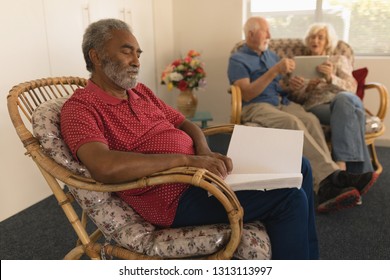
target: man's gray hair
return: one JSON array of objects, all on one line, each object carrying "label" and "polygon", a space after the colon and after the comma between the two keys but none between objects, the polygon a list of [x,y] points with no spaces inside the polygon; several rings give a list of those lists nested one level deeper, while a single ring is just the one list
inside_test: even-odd
[{"label": "man's gray hair", "polygon": [[125,30],[132,33],[131,28],[124,22],[120,20],[116,19],[103,19],[89,25],[85,31],[83,38],[82,47],[84,58],[86,63],[86,67],[89,72],[92,72],[93,68],[92,62],[89,56],[89,51],[94,48],[100,54],[104,49],[106,42],[112,38],[112,30]]},{"label": "man's gray hair", "polygon": [[260,17],[250,17],[245,23],[243,28],[245,36],[246,37],[250,36],[249,35],[249,32],[255,32],[261,28],[260,22],[265,20],[264,18]]}]

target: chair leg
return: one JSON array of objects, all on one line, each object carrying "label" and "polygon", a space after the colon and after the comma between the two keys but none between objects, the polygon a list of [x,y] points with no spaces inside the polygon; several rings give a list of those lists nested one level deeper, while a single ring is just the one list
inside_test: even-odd
[{"label": "chair leg", "polygon": [[69,252],[67,254],[64,258],[64,260],[79,260],[85,253],[84,247],[85,246],[81,245],[74,248]]},{"label": "chair leg", "polygon": [[371,158],[374,169],[378,174],[381,174],[383,170],[383,168],[381,164],[378,159],[374,143],[372,143],[368,145],[369,151],[371,155]]}]

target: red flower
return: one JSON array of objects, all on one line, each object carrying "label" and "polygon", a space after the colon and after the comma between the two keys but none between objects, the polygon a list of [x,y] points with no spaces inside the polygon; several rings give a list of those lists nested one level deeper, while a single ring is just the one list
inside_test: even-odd
[{"label": "red flower", "polygon": [[184,58],[184,62],[189,64],[191,61],[193,59],[189,56],[188,56]]},{"label": "red flower", "polygon": [[204,74],[205,73],[203,68],[200,68],[200,67],[196,69],[196,72],[202,74]]},{"label": "red flower", "polygon": [[188,51],[188,54],[186,54],[190,57],[193,57],[200,56],[200,53],[194,50],[192,50]]},{"label": "red flower", "polygon": [[188,88],[188,84],[185,80],[181,80],[177,85],[177,88],[182,91],[187,89]]},{"label": "red flower", "polygon": [[174,65],[176,67],[180,65],[181,64],[181,60],[179,59],[178,59],[174,61],[173,60],[172,65]]},{"label": "red flower", "polygon": [[181,80],[181,82],[180,80],[177,86],[180,91],[183,91],[187,89],[188,85],[188,84],[185,80]]}]

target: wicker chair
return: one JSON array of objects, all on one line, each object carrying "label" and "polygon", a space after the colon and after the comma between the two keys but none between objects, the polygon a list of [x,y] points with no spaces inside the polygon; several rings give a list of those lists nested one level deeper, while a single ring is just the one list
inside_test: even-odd
[{"label": "wicker chair", "polygon": [[[358,82],[358,89],[357,94],[364,102],[364,94],[365,90],[375,89],[372,92],[377,92],[379,96],[379,101],[377,113],[373,113],[366,109],[366,133],[365,138],[371,157],[372,163],[376,172],[380,174],[383,170],[382,164],[379,162],[375,147],[375,140],[385,132],[385,127],[383,122],[387,112],[388,102],[388,92],[384,85],[379,83],[365,83],[365,75],[362,79],[358,73],[365,71],[367,75],[367,69],[363,68],[364,69],[357,69],[352,73]],[[291,58],[295,56],[307,54],[307,50],[301,39],[270,39],[269,49],[275,52],[280,58],[287,57]],[[242,104],[241,91],[239,87],[231,85],[228,91],[231,95],[231,116],[230,120],[232,124],[241,124],[241,116]],[[335,50],[335,54],[340,54],[345,56],[350,60],[353,66],[354,60],[354,54],[352,48],[346,43],[340,40]],[[240,41],[232,49],[232,53],[238,50],[244,43],[244,41]],[[330,146],[330,139],[329,135],[330,131],[329,127],[324,126],[324,130],[327,137],[329,146]],[[251,123],[247,125],[255,125],[257,124]],[[366,91],[368,94],[372,91]]]},{"label": "wicker chair", "polygon": [[[85,255],[92,259],[103,259],[107,257],[118,259],[164,259],[179,258],[206,259],[231,259],[232,257],[249,259],[254,258],[269,259],[271,255],[270,242],[264,227],[259,221],[242,225],[243,211],[234,193],[220,178],[204,169],[180,167],[153,174],[148,177],[124,184],[103,184],[91,179],[86,168],[74,160],[61,138],[59,130],[59,116],[63,103],[75,90],[86,85],[86,79],[75,77],[59,77],[35,80],[14,86],[7,97],[9,114],[18,135],[29,155],[37,165],[78,237],[75,247],[66,255],[64,259],[79,259]],[[230,224],[208,225],[195,227],[160,229],[146,222],[125,203],[112,192],[127,189],[141,188],[170,182],[182,182],[206,189],[220,201],[226,210]],[[233,125],[212,127],[205,130],[206,136],[218,133],[232,133]],[[97,231],[88,234],[87,223],[90,219],[96,225]],[[79,215],[74,206],[75,202],[79,203],[83,212]],[[60,184],[66,184],[66,189]]]}]

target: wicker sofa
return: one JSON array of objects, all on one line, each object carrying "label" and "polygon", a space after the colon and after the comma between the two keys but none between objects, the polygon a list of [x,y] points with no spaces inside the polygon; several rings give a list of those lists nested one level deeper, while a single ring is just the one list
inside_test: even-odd
[{"label": "wicker sofa", "polygon": [[[384,85],[377,83],[364,83],[368,72],[368,68],[362,68],[353,70],[353,75],[358,83],[358,88],[356,94],[364,101],[365,92],[371,94],[376,92],[379,96],[378,100],[379,100],[377,112],[373,113],[366,109],[366,135],[365,139],[369,150],[374,168],[376,172],[381,173],[383,168],[378,159],[375,147],[375,140],[385,132],[385,127],[383,122],[387,112],[388,102],[388,92]],[[300,55],[308,55],[308,50],[304,45],[302,39],[270,39],[269,49],[275,52],[280,58],[287,57],[291,58]],[[241,124],[241,111],[242,105],[241,92],[239,87],[233,85],[229,88],[229,92],[231,95],[231,123],[236,124]],[[339,41],[334,53],[346,56],[354,66],[354,52],[350,45],[343,41]],[[240,41],[232,48],[232,53],[236,51],[246,42]],[[328,136],[330,132],[329,127],[324,127],[324,133]],[[257,125],[248,123],[247,125]],[[374,90],[367,91],[367,90],[372,89]]]}]

